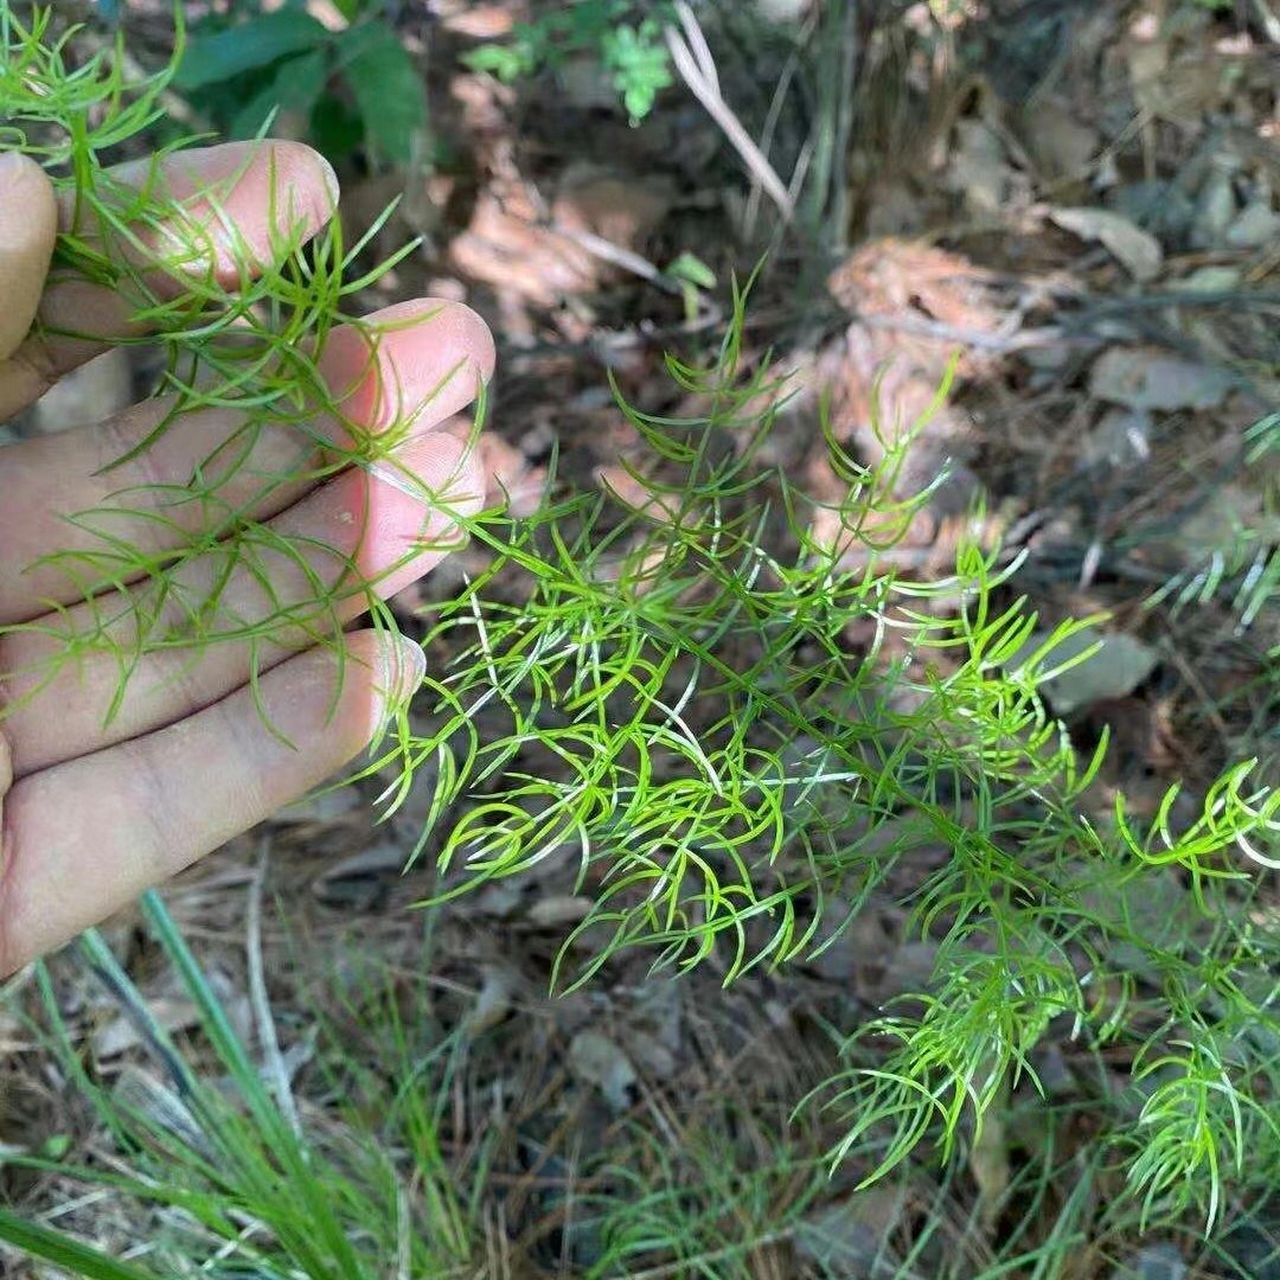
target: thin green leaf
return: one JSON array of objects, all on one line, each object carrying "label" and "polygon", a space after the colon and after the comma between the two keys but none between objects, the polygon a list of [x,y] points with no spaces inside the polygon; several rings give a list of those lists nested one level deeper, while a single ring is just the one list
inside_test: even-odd
[{"label": "thin green leaf", "polygon": [[114,1259],[94,1248],[53,1229],[18,1217],[7,1210],[0,1208],[0,1240],[46,1262],[89,1280],[158,1280],[154,1273]]}]

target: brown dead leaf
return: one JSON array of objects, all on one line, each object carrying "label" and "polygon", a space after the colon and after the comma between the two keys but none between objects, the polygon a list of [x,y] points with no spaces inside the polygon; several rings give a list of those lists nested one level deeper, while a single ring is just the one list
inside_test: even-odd
[{"label": "brown dead leaf", "polygon": [[570,169],[561,181],[559,193],[552,206],[553,219],[558,228],[590,232],[623,249],[639,252],[669,211],[674,194],[668,182],[654,177],[641,181],[631,177],[623,178],[584,166]]},{"label": "brown dead leaf", "polygon": [[509,36],[517,18],[517,14],[510,4],[473,3],[469,0],[457,0],[442,5],[439,17],[441,27],[445,30],[474,40],[493,40]]},{"label": "brown dead leaf", "polygon": [[547,472],[544,466],[532,466],[526,456],[495,433],[489,432],[481,436],[478,444],[481,465],[487,478],[486,505],[505,505],[508,513],[517,518],[529,516],[538,509],[546,492]]}]

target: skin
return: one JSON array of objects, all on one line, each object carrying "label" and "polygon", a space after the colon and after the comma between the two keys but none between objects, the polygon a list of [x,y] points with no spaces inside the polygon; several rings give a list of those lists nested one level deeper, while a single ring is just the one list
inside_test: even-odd
[{"label": "skin", "polygon": [[[103,723],[120,675],[112,660],[92,656],[43,685],[31,674],[59,644],[38,627],[84,628],[92,615],[62,574],[28,569],[41,556],[93,543],[64,520],[132,484],[182,484],[216,441],[233,433],[238,420],[231,410],[205,409],[180,420],[148,453],[104,476],[99,470],[148,435],[163,409],[149,401],[99,423],[0,448],[0,624],[36,623],[37,630],[0,637],[0,750],[0,974],[10,974],[326,780],[361,753],[379,732],[387,697],[415,689],[426,667],[421,649],[363,628],[347,632],[345,671],[330,648],[308,648],[286,633],[266,652],[223,642],[201,655],[171,650],[144,660],[114,718]],[[456,528],[410,493],[395,468],[447,491],[460,510],[479,509],[484,479],[460,443],[434,429],[472,401],[493,370],[494,345],[482,321],[464,306],[425,299],[403,303],[367,319],[387,326],[374,363],[364,342],[348,332],[330,343],[321,367],[349,418],[374,431],[397,415],[383,387],[416,404],[436,389],[386,472],[347,469],[317,485],[286,484],[254,513],[305,553],[310,569],[332,581],[340,573],[331,546],[390,596],[441,561]],[[69,219],[37,165],[11,153],[0,157],[0,421],[34,401],[57,380],[131,331],[127,303],[93,285],[47,280],[56,230]],[[245,244],[266,255],[275,216],[320,231],[335,207],[338,186],[328,165],[305,145],[274,142],[230,145],[185,153],[165,161],[169,192],[195,202],[210,188]],[[221,599],[241,617],[262,617],[270,599],[297,599],[307,588],[303,570],[287,556],[264,556],[272,590],[245,573],[235,575]],[[316,457],[313,439],[282,426],[254,445],[253,464],[278,470]],[[215,267],[230,285],[235,279],[230,253],[214,245]],[[255,660],[270,729],[246,683]],[[160,550],[167,534],[158,526],[132,531]],[[217,567],[196,562],[188,571],[194,589]],[[176,519],[195,532],[201,515],[192,503]],[[73,317],[79,338],[45,336]],[[343,619],[353,624],[364,606],[355,598]]]}]

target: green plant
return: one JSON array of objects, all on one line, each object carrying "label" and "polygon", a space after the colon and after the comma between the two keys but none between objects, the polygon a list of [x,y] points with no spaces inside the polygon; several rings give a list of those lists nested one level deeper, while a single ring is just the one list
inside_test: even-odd
[{"label": "green plant", "polygon": [[335,31],[322,24],[298,2],[263,12],[254,0],[239,0],[225,15],[213,11],[194,28],[189,45],[171,84],[208,115],[221,132],[233,138],[254,138],[276,112],[299,119],[304,133],[335,160],[362,144],[375,160],[407,164],[427,125],[427,103],[420,70],[387,21],[380,0],[340,0],[336,7],[349,25]]},{"label": "green plant", "polygon": [[[311,1280],[361,1280],[385,1275],[389,1260],[406,1275],[473,1276],[486,1254],[479,1198],[486,1176],[486,1146],[478,1144],[468,1160],[445,1160],[439,1139],[461,1043],[457,1036],[411,1052],[396,1003],[385,989],[371,986],[365,1025],[379,1033],[379,1058],[364,1065],[325,1027],[318,1072],[329,1079],[330,1113],[323,1128],[304,1128],[278,1075],[265,1079],[161,901],[150,894],[143,902],[148,924],[199,1015],[200,1030],[214,1057],[203,1065],[172,1040],[96,932],[81,939],[80,957],[134,1020],[160,1074],[134,1073],[131,1088],[113,1088],[88,1072],[68,1034],[50,976],[40,968],[45,1037],[55,1058],[72,1074],[99,1124],[125,1154],[127,1171],[11,1152],[9,1163],[79,1180],[120,1198],[157,1224],[143,1263],[124,1265],[64,1236],[32,1227],[6,1214],[0,1216],[0,1239],[93,1280],[137,1280],[157,1276],[253,1274],[264,1277],[308,1276]],[[367,1117],[376,1105],[380,1123],[372,1127]]]},{"label": "green plant", "polygon": [[595,56],[611,81],[633,122],[641,121],[652,109],[658,92],[672,83],[669,55],[661,37],[664,6],[638,5],[632,0],[576,0],[572,4],[525,23],[518,24],[510,40],[482,45],[465,56],[464,61],[474,70],[488,71],[509,83],[564,64],[566,60],[585,53]]},{"label": "green plant", "polygon": [[[655,965],[685,970],[714,958],[727,984],[755,967],[780,967],[827,947],[856,912],[893,891],[916,933],[939,947],[933,981],[913,1002],[860,1028],[839,1028],[847,1067],[812,1098],[845,1126],[830,1159],[863,1161],[869,1181],[924,1151],[945,1159],[971,1151],[1009,1093],[1042,1090],[1031,1055],[1053,1030],[1125,1067],[1124,1088],[1099,1096],[1101,1148],[1123,1162],[1145,1223],[1177,1220],[1191,1207],[1216,1223],[1230,1194],[1266,1184],[1280,1158],[1280,1140],[1266,1103],[1280,1088],[1280,1064],[1270,1033],[1276,939],[1253,918],[1251,865],[1273,856],[1280,798],[1237,765],[1176,819],[1177,787],[1151,815],[1095,805],[1093,787],[1108,744],[1082,756],[1037,692],[1056,671],[1056,647],[1083,623],[1066,623],[1029,653],[1037,618],[1013,592],[1019,564],[972,540],[961,545],[952,574],[931,582],[902,571],[891,553],[931,494],[898,492],[917,424],[881,424],[882,461],[863,466],[816,417],[844,497],[824,507],[764,454],[790,382],[742,349],[748,289],[735,287],[728,331],[706,361],[666,360],[673,385],[703,408],[685,419],[645,412],[617,398],[641,445],[612,489],[582,493],[556,480],[535,515],[458,517],[489,559],[459,595],[427,610],[428,644],[450,662],[425,681],[412,723],[401,706],[362,775],[382,779],[387,814],[406,804],[415,772],[433,768],[438,778],[415,857],[435,839],[444,899],[551,858],[573,867],[594,908],[561,952],[559,985],[584,984],[624,948],[651,947]],[[191,272],[192,246],[158,265],[169,287],[135,266],[138,227],[182,217],[155,192],[121,188],[98,155],[156,120],[165,76],[129,88],[109,53],[72,70],[44,12],[27,28],[4,16],[0,95],[11,123],[4,139],[43,159],[93,222],[94,243],[72,232],[60,239],[59,268],[109,281],[128,296],[168,359],[164,386],[175,402],[158,435],[182,414],[215,402],[243,407],[251,433],[310,423],[317,404],[343,418],[314,361],[350,297],[386,267],[362,273],[337,224],[310,248],[289,241],[241,295]],[[96,651],[119,656],[122,694],[141,655],[178,644],[275,643],[284,627],[341,649],[336,603],[355,594],[384,628],[397,621],[354,573],[251,625],[222,611],[217,583],[175,622],[163,609],[183,564],[212,550],[207,536],[158,557],[135,541],[138,494],[124,494],[110,514],[82,519],[101,547],[62,559],[92,605],[116,581],[138,580],[127,644],[112,623],[60,637],[62,662]],[[295,552],[238,505],[215,528],[211,547],[227,570]],[[243,452],[232,449],[165,500],[216,505]],[[375,436],[353,424],[331,467],[386,461],[404,426]],[[1156,928],[1139,904],[1154,884],[1172,888],[1178,929]]]},{"label": "green plant", "polygon": [[702,292],[716,289],[717,282],[715,275],[703,261],[689,251],[683,251],[667,266],[667,273],[681,286],[686,320],[690,324],[696,319]]}]

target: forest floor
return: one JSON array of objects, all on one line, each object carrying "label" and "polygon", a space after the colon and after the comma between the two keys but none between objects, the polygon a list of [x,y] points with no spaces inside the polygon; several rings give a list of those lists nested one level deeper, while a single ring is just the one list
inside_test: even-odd
[{"label": "forest floor", "polygon": [[[777,422],[776,455],[818,492],[833,482],[816,416],[824,396],[834,431],[855,452],[873,449],[871,404],[892,421],[914,419],[958,359],[954,391],[911,455],[918,477],[949,473],[896,551],[907,573],[945,578],[962,535],[1023,554],[1014,583],[1045,624],[1101,613],[1102,652],[1048,691],[1082,751],[1109,730],[1114,744],[1099,786],[1149,817],[1172,780],[1196,795],[1230,759],[1280,760],[1273,653],[1280,637],[1274,466],[1257,461],[1280,393],[1280,37],[1247,3],[1214,11],[1190,0],[993,1],[935,22],[926,6],[855,6],[842,56],[851,106],[847,146],[834,157],[813,144],[824,64],[812,46],[820,5],[743,3],[710,30],[721,91],[785,185],[800,169],[796,215],[788,223],[702,104],[678,81],[636,127],[589,61],[506,86],[462,66],[460,54],[511,29],[516,3],[403,5],[400,32],[422,61],[438,161],[416,172],[343,171],[344,209],[357,228],[403,194],[380,246],[422,234],[424,247],[382,280],[370,304],[424,293],[467,300],[495,329],[500,361],[488,408],[490,466],[517,506],[537,502],[554,447],[561,475],[603,484],[639,446],[607,383],[653,414],[681,410],[661,357],[707,353],[723,329],[730,281],[767,256],[747,313],[747,348],[795,371],[795,396]],[[391,1032],[361,994],[375,988],[420,1011],[410,1036],[466,1040],[450,1089],[449,1144],[459,1158],[483,1133],[492,1233],[479,1275],[588,1275],[601,1254],[582,1205],[605,1192],[593,1153],[630,1172],[633,1188],[678,1187],[694,1252],[655,1252],[643,1276],[978,1276],[1044,1274],[1012,1261],[1050,1237],[1070,1187],[1019,1187],[1027,1138],[1013,1129],[946,1177],[924,1162],[865,1192],[819,1167],[830,1140],[818,1116],[790,1120],[793,1103],[832,1070],[831,1035],[927,980],[933,955],[888,895],[813,960],[722,987],[714,962],[681,979],[648,976],[650,955],[623,953],[571,995],[549,995],[557,950],[585,909],[570,867],[552,861],[426,914],[411,907],[432,892],[430,858],[400,874],[421,808],[376,825],[367,787],[349,786],[304,803],[221,851],[165,889],[165,901],[237,1025],[254,1035],[246,966],[260,958],[295,1093],[320,1124],[327,1106],[316,1059],[335,1048],[376,1060]],[[15,1009],[0,1015],[0,1143],[31,1149],[62,1135],[87,1152],[104,1141],[89,1110],[69,1112],[64,1080]],[[1256,1224],[1226,1263],[1187,1234],[1147,1241],[1099,1231],[1046,1273],[1079,1278],[1243,1275],[1274,1276]],[[134,1022],[69,954],[53,961],[69,1033],[109,1084],[156,1073]],[[133,913],[103,930],[163,1027],[181,1039],[199,1014]],[[117,1250],[160,1229],[107,1198],[69,1207],[57,1179],[10,1176],[9,1193]],[[473,547],[394,603],[404,622],[484,562]],[[94,406],[129,391],[129,371],[103,365],[75,392]],[[686,296],[670,267],[690,253],[716,278]],[[1066,1041],[1043,1046],[1042,1074],[1068,1076],[1074,1047]],[[252,896],[268,903],[259,929],[245,931]]]}]

